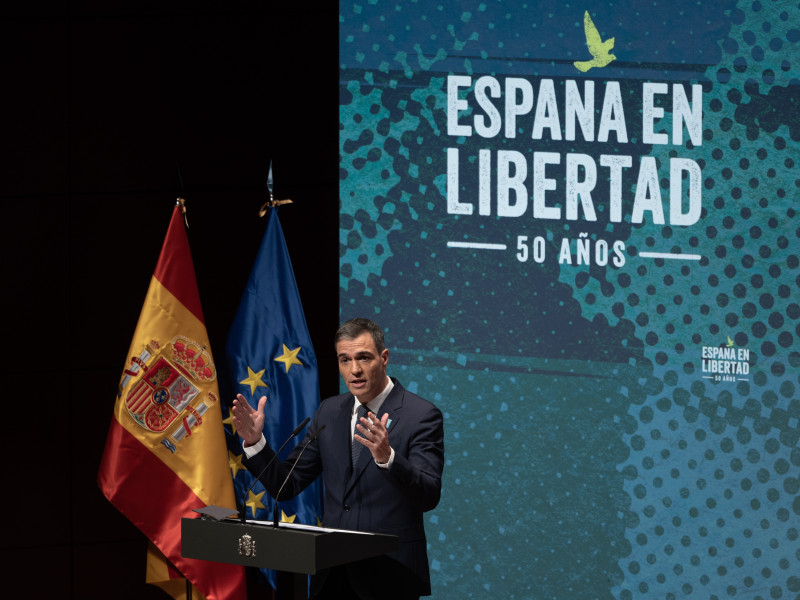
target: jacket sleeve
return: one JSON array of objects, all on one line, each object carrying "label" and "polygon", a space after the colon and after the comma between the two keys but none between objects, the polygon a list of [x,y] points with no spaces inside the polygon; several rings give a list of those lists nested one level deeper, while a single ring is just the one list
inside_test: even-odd
[{"label": "jacket sleeve", "polygon": [[421,415],[416,428],[409,441],[406,453],[395,451],[395,458],[389,473],[402,484],[403,492],[415,508],[423,512],[431,510],[437,506],[441,496],[442,474],[444,462],[444,443],[443,420],[441,411],[430,403],[427,410]]}]

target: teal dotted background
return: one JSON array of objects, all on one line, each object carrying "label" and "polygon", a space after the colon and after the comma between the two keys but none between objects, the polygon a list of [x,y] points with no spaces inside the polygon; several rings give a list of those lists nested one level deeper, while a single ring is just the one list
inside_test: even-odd
[{"label": "teal dotted background", "polygon": [[[445,413],[447,463],[442,503],[426,519],[435,598],[800,598],[800,449],[798,250],[797,202],[800,119],[798,84],[800,9],[790,2],[608,2],[586,7],[560,3],[340,2],[341,318],[364,314],[383,323],[391,350],[390,369],[409,388],[434,401]],[[654,157],[663,166],[674,156],[694,159],[703,171],[703,211],[699,224],[688,227],[582,221],[574,223],[446,215],[444,148],[453,147],[474,160],[480,148],[622,154]],[[564,79],[581,77],[570,62],[584,58],[582,11],[588,10],[603,37],[616,36],[616,63],[586,75],[621,82],[627,115],[639,114],[642,80],[703,85],[703,145],[646,146],[629,118],[630,143],[606,145],[447,137],[446,76],[458,74],[553,78],[561,91]],[[557,264],[561,237],[625,241],[627,262],[622,268]],[[701,348],[724,345],[749,350],[749,374],[740,381],[715,381],[702,377]],[[545,236],[550,261],[521,263],[514,256],[517,235]],[[505,253],[447,249],[446,242],[461,237],[507,242]],[[645,252],[699,253],[701,261],[678,261],[640,257]],[[636,178],[625,179],[623,214],[629,214]],[[671,131],[671,113],[667,104],[658,130]],[[475,176],[465,173],[460,183],[467,198]]]}]

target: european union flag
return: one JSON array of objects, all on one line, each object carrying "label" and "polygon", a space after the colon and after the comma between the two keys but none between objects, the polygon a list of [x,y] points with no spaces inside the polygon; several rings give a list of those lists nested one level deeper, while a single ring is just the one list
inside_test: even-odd
[{"label": "european union flag", "polygon": [[[292,268],[276,208],[268,210],[266,232],[226,343],[226,355],[233,391],[241,393],[256,409],[259,397],[266,395],[268,399],[263,432],[268,443],[276,451],[306,417],[312,417],[320,402],[317,362],[308,331]],[[317,525],[321,512],[321,484],[316,482],[294,499],[279,501],[281,519],[305,524]],[[272,520],[274,502],[259,481],[245,499],[248,518]],[[229,451],[236,495],[239,503],[256,476],[245,470],[241,464],[241,447],[237,440],[229,440]],[[297,442],[290,442],[278,457],[284,461]],[[265,571],[266,576],[275,588],[275,572]],[[305,432],[301,432],[296,441],[301,440]],[[235,436],[231,424],[228,432]]]}]

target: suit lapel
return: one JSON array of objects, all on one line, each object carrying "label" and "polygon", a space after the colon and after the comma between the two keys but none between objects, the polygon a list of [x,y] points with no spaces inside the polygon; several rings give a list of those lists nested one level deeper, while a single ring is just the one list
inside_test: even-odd
[{"label": "suit lapel", "polygon": [[335,419],[334,428],[337,437],[336,442],[337,454],[350,458],[351,448],[350,424],[354,399],[353,395],[348,395],[341,403]]},{"label": "suit lapel", "polygon": [[[328,427],[331,431],[330,445],[326,452],[330,452],[323,457],[323,462],[330,463],[326,468],[326,482],[337,480],[341,482],[347,481],[350,473],[350,454],[351,450],[350,435],[350,419],[353,402],[353,395],[349,395],[338,401],[338,405],[332,410],[328,420]],[[339,487],[345,484],[339,482]]]},{"label": "suit lapel", "polygon": [[393,379],[394,387],[382,405],[377,415],[378,419],[382,419],[383,415],[388,413],[390,419],[387,423],[390,443],[391,441],[391,434],[394,427],[402,415],[402,407],[403,403],[404,389],[397,381]]}]

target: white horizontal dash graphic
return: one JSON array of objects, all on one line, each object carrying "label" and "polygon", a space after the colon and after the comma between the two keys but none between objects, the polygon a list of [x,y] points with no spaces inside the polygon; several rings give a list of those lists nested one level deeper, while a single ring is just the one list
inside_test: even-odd
[{"label": "white horizontal dash graphic", "polygon": [[645,258],[660,258],[667,259],[690,260],[699,260],[703,257],[701,255],[693,254],[662,253],[658,252],[640,252],[638,256]]},{"label": "white horizontal dash graphic", "polygon": [[447,241],[447,247],[454,248],[482,249],[491,250],[507,250],[507,244],[478,243],[470,242],[463,242]]}]

